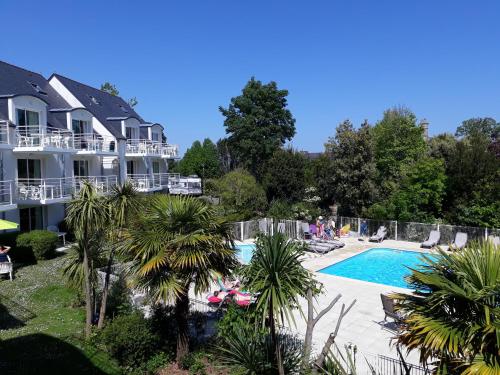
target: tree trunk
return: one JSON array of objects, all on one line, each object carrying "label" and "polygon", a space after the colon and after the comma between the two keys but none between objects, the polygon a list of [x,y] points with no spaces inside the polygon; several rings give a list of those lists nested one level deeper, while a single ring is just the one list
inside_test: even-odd
[{"label": "tree trunk", "polygon": [[109,285],[110,277],[112,266],[114,254],[114,247],[111,251],[108,261],[106,271],[105,281],[104,283],[102,296],[99,316],[98,325],[97,324],[98,329],[103,329],[105,317],[107,305],[107,301],[109,289]]},{"label": "tree trunk", "polygon": [[306,333],[305,335],[303,353],[303,372],[308,367],[312,348],[312,340],[313,332],[315,324],[313,302],[313,292],[310,287],[307,291],[308,312]]},{"label": "tree trunk", "polygon": [[177,298],[175,308],[175,315],[177,323],[178,332],[177,341],[177,347],[176,360],[179,367],[182,360],[189,352],[189,338],[188,325],[189,303],[189,298],[188,296],[189,288],[186,288],[181,295]]},{"label": "tree trunk", "polygon": [[276,330],[275,321],[273,313],[273,306],[271,301],[269,308],[269,322],[270,326],[271,338],[275,351],[276,362],[279,375],[284,375],[283,361],[282,360],[279,339],[278,341]]},{"label": "tree trunk", "polygon": [[85,336],[84,337],[89,338],[91,334],[92,319],[93,311],[92,295],[90,277],[89,260],[88,255],[88,251],[85,246],[83,250],[84,254],[83,264],[84,268],[85,288],[86,312]]}]

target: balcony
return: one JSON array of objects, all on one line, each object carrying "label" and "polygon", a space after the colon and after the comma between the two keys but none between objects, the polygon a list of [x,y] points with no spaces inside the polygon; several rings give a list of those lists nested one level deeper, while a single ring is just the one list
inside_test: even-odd
[{"label": "balcony", "polygon": [[13,181],[0,181],[0,212],[11,210],[17,208],[17,204],[13,201],[14,190],[14,186],[15,186]]},{"label": "balcony", "polygon": [[35,178],[31,179],[21,178],[17,180],[17,189],[18,203],[27,205],[30,204],[41,204],[43,205],[55,203],[63,203],[71,200],[74,189],[74,180],[71,176],[70,178]]},{"label": "balcony", "polygon": [[172,158],[176,158],[178,154],[178,147],[175,145],[171,145],[159,142],[149,140],[141,139],[128,139],[126,146],[126,156],[129,157],[159,157],[167,159]]},{"label": "balcony", "polygon": [[16,144],[13,151],[26,153],[37,152],[48,154],[66,152],[72,153],[76,152],[74,145],[74,137],[72,131],[49,127],[45,128],[41,128],[38,126],[18,126],[16,132]]},{"label": "balcony", "polygon": [[169,182],[169,193],[175,195],[202,195],[201,179],[197,177],[178,177],[177,181],[173,179]]},{"label": "balcony", "polygon": [[74,135],[74,146],[77,151],[77,154],[82,155],[118,155],[118,151],[115,139],[113,137],[103,136],[93,133],[79,133]]},{"label": "balcony", "polygon": [[133,175],[128,175],[127,178],[136,189],[140,192],[151,192],[160,191],[165,188],[161,184],[160,178],[157,176],[152,176],[145,174],[135,174]]},{"label": "balcony", "polygon": [[0,149],[13,149],[14,146],[11,144],[10,139],[10,129],[8,121],[0,120]]},{"label": "balcony", "polygon": [[84,181],[88,181],[95,186],[96,190],[98,194],[107,195],[111,193],[114,186],[118,185],[118,179],[116,175],[112,175],[108,176],[83,176],[75,177],[74,182],[74,191],[77,195],[81,189],[83,185]]}]

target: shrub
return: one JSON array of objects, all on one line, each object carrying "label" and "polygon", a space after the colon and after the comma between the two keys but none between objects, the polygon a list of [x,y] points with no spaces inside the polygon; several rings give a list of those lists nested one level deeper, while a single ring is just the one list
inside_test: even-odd
[{"label": "shrub", "polygon": [[99,343],[104,346],[105,350],[124,367],[129,369],[139,367],[149,359],[151,355],[157,351],[159,347],[160,340],[158,335],[152,331],[150,322],[143,317],[140,313],[134,313],[132,314],[119,316],[112,320],[101,332],[98,339]]},{"label": "shrub", "polygon": [[56,247],[58,242],[58,238],[56,234],[52,232],[44,230],[34,230],[29,232],[20,234],[17,238],[16,243],[19,251],[31,251],[36,259],[47,259],[54,255]]},{"label": "shrub", "polygon": [[159,352],[150,358],[147,362],[145,366],[145,369],[147,373],[152,374],[156,374],[158,370],[165,366],[170,362],[173,360],[173,356],[171,353]]}]

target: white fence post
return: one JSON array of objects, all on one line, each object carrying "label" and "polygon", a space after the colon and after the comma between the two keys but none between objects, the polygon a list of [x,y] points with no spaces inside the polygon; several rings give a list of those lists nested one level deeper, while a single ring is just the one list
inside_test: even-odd
[{"label": "white fence post", "polygon": [[399,222],[395,221],[395,239],[397,242],[398,238],[398,223]]},{"label": "white fence post", "polygon": [[274,233],[274,219],[271,218],[270,220],[271,222],[271,227],[270,225],[271,233],[270,233],[272,237]]},{"label": "white fence post", "polygon": [[244,222],[240,222],[241,233],[240,238],[241,241],[244,241]]},{"label": "white fence post", "polygon": [[487,241],[488,237],[488,228],[485,228],[485,241]]},{"label": "white fence post", "polygon": [[357,231],[359,237],[361,233],[360,230],[361,220],[362,219],[358,218],[358,229]]}]

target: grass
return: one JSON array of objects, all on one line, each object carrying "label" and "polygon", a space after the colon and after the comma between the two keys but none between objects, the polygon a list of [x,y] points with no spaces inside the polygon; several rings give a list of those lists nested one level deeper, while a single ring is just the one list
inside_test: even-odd
[{"label": "grass", "polygon": [[[26,266],[16,270],[13,283],[5,279],[0,279],[0,353],[0,373],[26,373],[49,374],[57,373],[88,374],[119,374],[120,370],[116,363],[107,356],[82,340],[84,325],[84,309],[80,306],[74,306],[76,300],[76,292],[65,286],[61,273],[61,268],[65,260],[64,255],[54,259],[39,262],[38,264]],[[8,360],[7,364],[3,363],[4,360]]]}]

